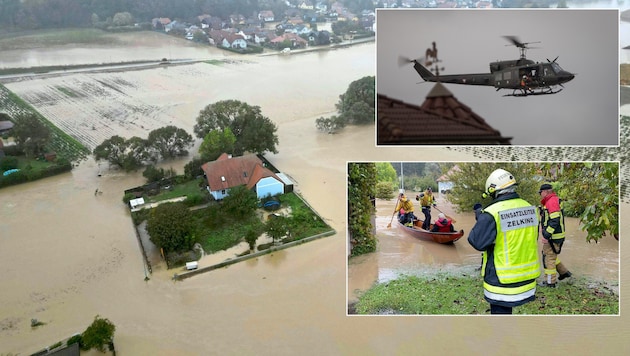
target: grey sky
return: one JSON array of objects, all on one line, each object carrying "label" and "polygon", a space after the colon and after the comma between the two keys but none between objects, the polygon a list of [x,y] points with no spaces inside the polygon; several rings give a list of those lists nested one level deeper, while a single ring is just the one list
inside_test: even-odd
[{"label": "grey sky", "polygon": [[530,97],[503,97],[509,90],[497,91],[492,87],[445,84],[455,97],[485,119],[504,136],[513,137],[512,145],[618,145],[619,109],[619,22],[617,10],[560,10],[556,9],[534,10],[437,10],[433,9],[379,10],[377,12],[377,92],[413,104],[421,104],[434,83],[424,83],[411,65],[399,66],[398,61],[399,56],[414,58],[423,56],[433,41],[437,42],[438,55],[444,67],[442,74],[489,73],[489,62],[498,60],[517,59],[520,52],[502,36],[514,35],[524,42],[535,42],[527,52],[527,58],[540,62],[556,59],[563,69],[576,74],[576,78],[565,84],[565,89],[558,94]]}]

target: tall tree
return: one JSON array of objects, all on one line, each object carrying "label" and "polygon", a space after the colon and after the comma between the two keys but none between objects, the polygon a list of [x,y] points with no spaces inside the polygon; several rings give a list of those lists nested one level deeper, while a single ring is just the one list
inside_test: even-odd
[{"label": "tall tree", "polygon": [[33,157],[46,152],[46,147],[50,141],[51,137],[50,129],[45,125],[33,114],[17,116],[16,122],[12,130],[12,135],[14,136],[16,143],[24,152],[28,157]]},{"label": "tall tree", "polygon": [[105,318],[101,318],[97,315],[92,323],[81,335],[81,342],[80,342],[82,349],[87,350],[94,348],[101,352],[105,352],[105,345],[109,344],[113,341],[113,337],[115,330],[115,326],[112,322]]},{"label": "tall tree", "polygon": [[393,167],[391,163],[387,162],[376,162],[377,178],[377,182],[385,182],[390,184],[393,190],[399,186],[399,180],[396,171]]},{"label": "tall tree", "polygon": [[188,208],[182,203],[164,203],[151,210],[151,214],[147,222],[146,228],[152,242],[166,251],[173,252],[178,252],[190,249],[194,243],[194,229],[191,221],[192,216]]},{"label": "tall tree", "polygon": [[211,161],[215,160],[223,153],[233,154],[236,138],[228,126],[221,131],[215,130],[210,131],[204,138],[199,150],[201,157],[204,161]]},{"label": "tall tree", "polygon": [[263,154],[267,151],[277,153],[276,145],[278,144],[278,138],[276,134],[277,126],[268,118],[262,115],[260,107],[256,106],[251,106],[245,103],[235,100],[224,100],[209,105],[200,111],[194,131],[198,138],[204,138],[210,131],[215,130],[223,131],[226,128],[230,128],[236,139],[234,146],[234,155],[241,155],[247,152]]},{"label": "tall tree", "polygon": [[340,99],[336,106],[340,114],[346,123],[353,124],[365,124],[374,123],[375,117],[375,76],[367,76],[352,82],[344,94],[340,95]]},{"label": "tall tree", "polygon": [[92,150],[96,160],[106,160],[111,164],[119,167],[127,171],[135,170],[141,166],[143,161],[147,158],[146,141],[138,137],[133,137],[127,140],[120,136],[116,135],[106,140]]},{"label": "tall tree", "polygon": [[163,159],[167,159],[188,154],[187,149],[193,145],[193,139],[191,135],[186,132],[185,130],[171,125],[153,130],[148,135],[147,143],[149,147],[159,153],[159,154]]}]

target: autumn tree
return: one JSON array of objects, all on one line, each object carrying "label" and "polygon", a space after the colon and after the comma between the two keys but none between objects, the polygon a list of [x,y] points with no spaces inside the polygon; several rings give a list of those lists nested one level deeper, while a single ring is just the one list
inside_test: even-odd
[{"label": "autumn tree", "polygon": [[222,132],[228,127],[235,137],[234,148],[234,155],[239,156],[247,152],[262,154],[269,152],[277,153],[276,145],[278,144],[278,138],[276,134],[277,126],[268,118],[262,115],[260,107],[256,106],[251,106],[246,103],[235,100],[224,100],[209,105],[200,111],[197,121],[194,127],[194,131],[197,137],[201,138],[205,138],[208,133],[214,130]]},{"label": "autumn tree", "polygon": [[195,241],[194,234],[194,228],[192,224],[192,215],[187,207],[181,202],[175,203],[167,203],[158,205],[156,208],[152,209],[146,228],[152,242],[157,246],[162,248],[166,251],[173,252],[178,252],[188,250],[192,247]]},{"label": "autumn tree", "polygon": [[25,154],[27,157],[34,157],[46,152],[46,147],[49,143],[51,139],[51,133],[49,128],[45,125],[34,115],[30,114],[17,116],[15,124],[11,131],[16,143]]},{"label": "autumn tree", "polygon": [[158,153],[162,159],[167,159],[188,154],[187,148],[191,147],[193,143],[193,137],[183,129],[171,125],[153,130],[149,134],[147,140],[147,146],[152,150]]}]

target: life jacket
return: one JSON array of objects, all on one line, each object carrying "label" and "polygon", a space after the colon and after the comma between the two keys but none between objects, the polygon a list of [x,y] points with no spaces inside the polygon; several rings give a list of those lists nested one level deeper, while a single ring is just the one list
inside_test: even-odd
[{"label": "life jacket", "polygon": [[423,207],[427,207],[432,205],[433,203],[434,205],[435,200],[434,196],[432,194],[430,195],[425,192],[421,199],[421,206]]},{"label": "life jacket", "polygon": [[[559,199],[555,193],[551,193],[544,198],[541,202],[542,205],[540,215],[542,228],[551,234],[553,240],[565,239],[565,225],[563,207],[562,208],[563,203],[561,199]],[[554,219],[558,219],[558,224],[555,229],[551,226],[549,226],[550,221]],[[553,210],[550,214],[549,210]]]},{"label": "life jacket", "polygon": [[[502,284],[508,284],[515,283],[520,286],[497,286],[489,284],[484,278],[484,294],[489,299],[510,302],[515,302],[532,297],[535,292],[536,283],[535,279],[540,275],[540,268],[538,256],[538,217],[536,208],[521,198],[516,198],[497,202],[485,208],[484,212],[488,213],[495,219],[497,234],[492,255],[493,261],[498,281]],[[488,251],[483,251],[483,258],[482,275],[485,275],[486,267],[488,260]],[[527,281],[532,281],[524,284],[520,282]]]},{"label": "life jacket", "polygon": [[445,219],[440,220],[438,219],[435,223],[435,224],[438,228],[438,232],[451,232],[451,225],[452,227],[451,221],[445,218]]}]

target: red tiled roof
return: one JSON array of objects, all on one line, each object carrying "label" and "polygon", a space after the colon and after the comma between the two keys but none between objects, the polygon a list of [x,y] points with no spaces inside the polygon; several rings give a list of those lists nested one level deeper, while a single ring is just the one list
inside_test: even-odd
[{"label": "red tiled roof", "polygon": [[451,145],[472,144],[476,145],[505,144],[510,144],[511,138],[502,137],[499,131],[493,128],[467,106],[458,101],[449,90],[440,83],[436,83],[421,106],[411,104],[379,94],[377,96],[377,144],[382,145],[400,144],[415,145]]},{"label": "red tiled roof", "polygon": [[271,177],[283,182],[278,176],[263,166],[263,162],[254,154],[236,157],[232,157],[224,153],[216,160],[203,164],[202,169],[206,176],[211,191],[217,191],[230,188],[241,185],[246,185],[248,189],[253,188],[262,178]]}]

